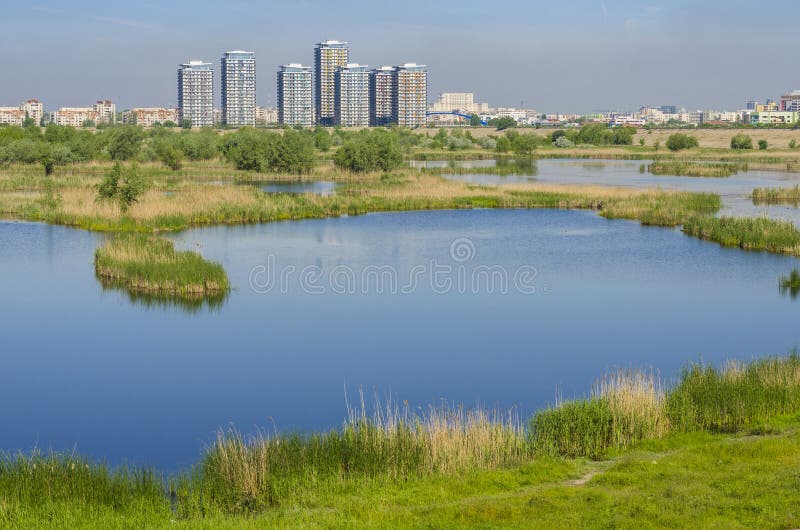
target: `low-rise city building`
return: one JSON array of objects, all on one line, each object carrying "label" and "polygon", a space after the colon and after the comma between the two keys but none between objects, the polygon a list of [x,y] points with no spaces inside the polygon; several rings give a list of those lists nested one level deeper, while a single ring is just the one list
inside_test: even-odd
[{"label": "low-rise city building", "polygon": [[278,123],[278,109],[271,107],[256,107],[255,112],[255,119],[256,125],[260,126],[273,125]]},{"label": "low-rise city building", "polygon": [[0,107],[0,124],[18,126],[22,126],[25,119],[25,113],[20,107]]},{"label": "low-rise city building", "polygon": [[799,121],[800,113],[796,112],[778,111],[770,111],[768,112],[755,112],[747,114],[748,123],[752,125],[779,125],[794,124]]},{"label": "low-rise city building", "polygon": [[179,113],[178,109],[172,109],[158,107],[154,108],[133,108],[122,113],[122,122],[125,124],[137,124],[144,127],[151,127],[157,124],[163,125],[168,122],[175,124],[179,124]]}]

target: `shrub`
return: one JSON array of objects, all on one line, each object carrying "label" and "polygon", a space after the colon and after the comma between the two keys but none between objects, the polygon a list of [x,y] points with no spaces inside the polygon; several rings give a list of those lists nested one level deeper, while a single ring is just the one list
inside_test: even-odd
[{"label": "shrub", "polygon": [[334,164],[338,167],[357,172],[374,171],[378,170],[387,171],[400,167],[403,161],[402,152],[396,140],[392,134],[381,130],[365,130],[348,138],[334,156]]},{"label": "shrub", "polygon": [[98,200],[113,200],[117,201],[122,211],[126,212],[133,204],[137,203],[146,190],[146,184],[139,172],[138,167],[134,164],[124,170],[118,161],[109,173],[98,187]]},{"label": "shrub", "polygon": [[791,149],[796,149],[797,147],[797,141],[794,139],[792,139],[789,143],[788,147]]},{"label": "shrub", "polygon": [[732,138],[731,143],[731,149],[738,150],[744,150],[753,148],[752,138],[749,136],[742,133],[739,133]]},{"label": "shrub", "polygon": [[766,150],[768,147],[768,142],[769,141],[761,139],[763,140],[759,140],[758,143],[759,150]]},{"label": "shrub", "polygon": [[689,149],[700,146],[698,140],[696,137],[681,133],[676,133],[671,135],[670,135],[666,143],[667,148],[671,151],[675,152]]},{"label": "shrub", "polygon": [[561,135],[553,143],[554,146],[560,148],[569,148],[574,147],[574,143],[565,136]]}]

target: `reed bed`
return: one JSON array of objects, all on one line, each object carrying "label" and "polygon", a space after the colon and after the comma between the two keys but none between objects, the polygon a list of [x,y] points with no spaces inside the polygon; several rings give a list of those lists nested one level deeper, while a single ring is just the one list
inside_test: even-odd
[{"label": "reed bed", "polygon": [[690,162],[679,160],[660,160],[649,164],[648,171],[652,174],[658,176],[686,176],[691,177],[724,178],[729,177],[743,171],[747,171],[748,167],[746,163],[725,163],[703,162]]},{"label": "reed bed", "polygon": [[688,219],[683,228],[685,233],[706,240],[714,241],[724,246],[733,246],[748,250],[758,250],[798,256],[800,252],[800,231],[790,222],[773,220],[765,217],[759,218],[753,218],[709,217],[692,217]]},{"label": "reed bed", "polygon": [[531,419],[529,436],[533,453],[569,457],[586,457],[597,459],[607,456],[612,450],[624,450],[643,440],[663,437],[669,431],[669,423],[663,409],[664,395],[660,381],[651,373],[620,371],[606,376],[596,384],[592,394],[588,399],[562,402],[550,409],[541,411]]},{"label": "reed bed", "polygon": [[796,206],[800,205],[800,185],[796,185],[791,188],[757,188],[753,190],[751,198],[754,204],[787,204]]},{"label": "reed bed", "polygon": [[173,297],[194,299],[226,293],[231,288],[227,276],[221,265],[204,260],[198,253],[190,251],[176,251],[172,242],[151,235],[133,234],[114,237],[97,249],[95,256],[95,266],[97,277],[103,282],[107,282],[114,286],[122,286],[131,292],[148,293]]},{"label": "reed bed", "polygon": [[407,405],[397,407],[390,403],[369,416],[362,403],[361,411],[351,410],[343,429],[312,435],[258,435],[247,438],[235,430],[221,432],[190,479],[183,481],[177,488],[179,498],[189,511],[212,507],[228,514],[257,511],[279,503],[295,500],[305,491],[336,488],[354,482],[379,479],[400,480],[437,474],[454,475],[475,470],[494,469],[523,462],[530,457],[521,421],[514,412],[504,413],[444,405],[430,408],[424,412],[412,412]]},{"label": "reed bed", "polygon": [[796,353],[784,358],[768,358],[747,363],[731,362],[720,368],[696,364],[685,369],[678,383],[670,392],[666,401],[667,414],[674,428],[683,431],[704,430],[715,432],[733,432],[755,427],[778,415],[800,412],[800,356]]}]

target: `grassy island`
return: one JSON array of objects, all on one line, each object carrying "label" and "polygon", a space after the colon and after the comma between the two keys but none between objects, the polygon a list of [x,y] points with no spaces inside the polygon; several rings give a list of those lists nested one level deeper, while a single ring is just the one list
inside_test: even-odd
[{"label": "grassy island", "polygon": [[111,238],[96,251],[95,256],[96,275],[105,284],[120,287],[134,293],[189,299],[201,299],[208,296],[214,297],[228,292],[230,285],[226,274],[221,265],[207,261],[197,253],[192,251],[176,251],[172,242],[155,236],[142,234],[128,234]]},{"label": "grassy island", "polygon": [[654,162],[649,165],[649,172],[654,175],[659,176],[684,176],[693,177],[724,178],[732,176],[741,171],[747,171],[747,164],[703,162],[690,162],[678,160],[663,160]]},{"label": "grassy island", "polygon": [[731,362],[722,366],[690,365],[669,385],[649,373],[624,371],[604,377],[586,398],[563,402],[523,420],[516,415],[444,406],[421,412],[388,403],[368,415],[362,406],[352,411],[343,428],[325,433],[245,437],[235,432],[221,432],[194,468],[167,478],[154,470],[122,468],[112,469],[75,456],[38,453],[0,457],[0,526],[32,528],[141,528],[456,527],[527,528],[534,519],[539,527],[797,527],[800,523],[800,497],[796,470],[800,464],[800,357],[794,355],[748,362]]},{"label": "grassy island", "polygon": [[757,188],[753,190],[752,197],[754,204],[785,204],[797,206],[800,205],[800,185],[797,185],[792,188]]}]

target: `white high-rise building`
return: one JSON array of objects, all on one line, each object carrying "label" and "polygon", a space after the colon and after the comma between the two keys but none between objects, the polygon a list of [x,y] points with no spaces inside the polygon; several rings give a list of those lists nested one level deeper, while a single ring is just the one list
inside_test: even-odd
[{"label": "white high-rise building", "polygon": [[95,113],[96,117],[94,121],[98,124],[102,123],[109,124],[114,123],[116,118],[116,106],[111,100],[98,100],[92,107],[92,109]]},{"label": "white high-rise building", "polygon": [[396,67],[394,75],[397,92],[394,109],[394,122],[401,127],[421,127],[427,124],[428,95],[428,74],[426,66],[413,63],[407,63]]},{"label": "white high-rise building", "polygon": [[301,126],[308,127],[314,124],[313,100],[312,95],[312,75],[311,68],[296,63],[280,66],[277,78],[278,114],[278,123],[294,126]]},{"label": "white high-rise building", "polygon": [[442,93],[436,102],[430,105],[431,112],[447,112],[460,111],[465,113],[482,115],[489,113],[489,105],[486,103],[479,103],[475,102],[474,93]]},{"label": "white high-rise building", "polygon": [[395,82],[395,68],[390,66],[384,66],[374,70],[370,74],[370,86],[369,90],[370,104],[370,125],[375,126],[388,126],[394,122],[394,107],[397,94],[397,88]]},{"label": "white high-rise building", "polygon": [[178,98],[179,118],[181,122],[188,120],[192,127],[212,126],[214,122],[213,117],[213,72],[211,64],[200,61],[191,61],[181,65],[178,71]]},{"label": "white high-rise building", "polygon": [[338,68],[335,75],[335,124],[347,127],[369,127],[370,120],[369,87],[370,73],[367,66],[356,64],[349,64],[344,67]]},{"label": "white high-rise building", "polygon": [[256,90],[256,61],[254,52],[238,51],[229,51],[224,54],[221,60],[221,94],[223,117],[223,124],[233,126],[255,126]]},{"label": "white high-rise building", "polygon": [[337,68],[346,66],[349,62],[349,48],[347,42],[328,40],[316,45],[314,52],[315,61],[314,66],[314,105],[317,122],[324,126],[333,126],[335,119],[335,75]]},{"label": "white high-rise building", "polygon": [[21,109],[30,119],[34,120],[35,124],[39,125],[42,120],[44,116],[43,104],[36,99],[29,99],[22,104]]}]

